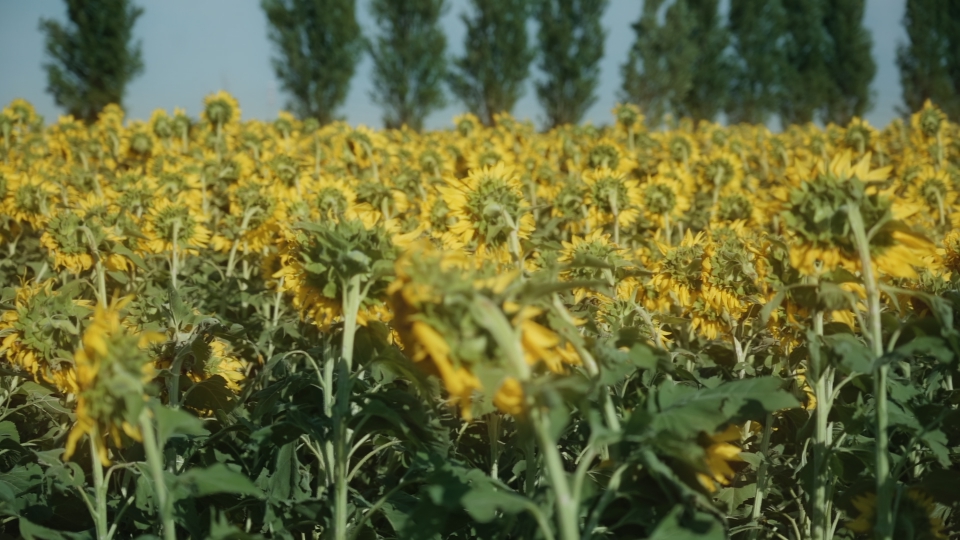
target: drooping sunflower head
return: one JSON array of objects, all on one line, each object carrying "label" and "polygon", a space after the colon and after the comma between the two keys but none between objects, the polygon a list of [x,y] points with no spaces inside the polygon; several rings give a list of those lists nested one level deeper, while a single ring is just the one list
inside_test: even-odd
[{"label": "drooping sunflower head", "polygon": [[644,122],[644,117],[639,107],[633,104],[627,103],[618,103],[612,111],[618,125],[625,129],[634,128]]},{"label": "drooping sunflower head", "polygon": [[717,490],[718,485],[729,485],[730,481],[736,474],[730,463],[744,461],[740,456],[741,449],[732,443],[741,439],[740,429],[735,425],[731,424],[726,430],[716,434],[703,436],[701,444],[704,448],[705,460],[703,471],[697,474],[697,478],[702,486],[711,493]]},{"label": "drooping sunflower head", "polygon": [[210,124],[222,126],[232,123],[239,123],[241,115],[239,104],[233,96],[222,90],[204,97],[204,109],[202,113],[203,119]]},{"label": "drooping sunflower head", "polygon": [[18,369],[26,372],[35,379],[55,384],[65,393],[77,393],[73,365],[63,360],[69,357],[76,344],[79,323],[89,312],[90,302],[79,299],[80,293],[80,281],[74,281],[59,289],[55,288],[55,279],[50,279],[39,283],[28,283],[16,288],[8,288],[3,290],[3,303],[11,306],[0,315],[0,357]]},{"label": "drooping sunflower head", "polygon": [[163,253],[172,251],[176,239],[177,249],[194,254],[198,253],[199,248],[206,246],[211,236],[209,229],[203,224],[198,211],[188,204],[159,198],[151,210],[143,229],[146,239],[146,248],[155,253]]},{"label": "drooping sunflower head", "polygon": [[368,319],[389,317],[381,308],[387,286],[390,280],[398,250],[386,229],[380,225],[369,228],[360,220],[334,222],[301,222],[294,228],[282,231],[283,237],[280,248],[280,269],[272,276],[284,280],[281,290],[293,293],[293,302],[303,318],[324,330],[342,316],[345,297],[349,288],[362,287],[368,292],[360,304],[359,323],[364,325]]},{"label": "drooping sunflower head", "polygon": [[694,236],[688,232],[680,245],[673,247],[662,247],[663,258],[660,263],[660,274],[669,276],[674,281],[691,290],[698,290],[703,280],[703,267],[704,257],[706,253],[703,233]]},{"label": "drooping sunflower head", "polygon": [[47,219],[53,206],[54,186],[52,182],[47,182],[38,176],[23,173],[8,176],[8,197],[7,208],[14,219],[22,223],[27,223],[36,228],[40,228]]},{"label": "drooping sunflower head", "polygon": [[616,172],[608,168],[587,170],[582,177],[587,187],[587,195],[584,202],[590,206],[590,219],[592,228],[612,223],[615,217],[622,228],[634,223],[639,217],[639,207],[642,203],[642,199],[638,184],[635,180],[627,179],[625,175]]},{"label": "drooping sunflower head", "polygon": [[504,246],[514,232],[520,238],[527,238],[534,229],[534,221],[522,189],[522,185],[514,170],[500,163],[495,166],[471,171],[467,178],[461,181],[452,181],[450,185],[439,188],[451,215],[458,220],[450,229],[453,244],[466,247],[475,241],[477,246]]},{"label": "drooping sunflower head", "polygon": [[137,422],[146,402],[147,387],[154,376],[153,360],[147,349],[150,344],[162,339],[162,335],[149,333],[137,334],[128,331],[121,323],[121,309],[129,299],[125,299],[106,307],[98,306],[83,336],[81,346],[74,355],[78,393],[76,424],[68,436],[64,457],[69,458],[74,452],[77,444],[84,435],[97,439],[100,460],[106,467],[110,462],[106,447],[107,436],[118,448],[122,443],[121,432],[139,442],[141,436]]},{"label": "drooping sunflower head", "polygon": [[[191,364],[188,375],[191,380],[198,383],[218,375],[223,378],[228,389],[236,393],[240,393],[242,381],[247,377],[248,364],[237,356],[231,351],[229,343],[219,338],[211,338],[208,343],[205,339],[201,341],[205,347],[199,357],[202,361]],[[197,354],[196,347],[193,352]]]},{"label": "drooping sunflower head", "polygon": [[804,274],[813,274],[829,270],[855,258],[855,246],[845,205],[858,204],[867,229],[889,215],[890,204],[875,193],[869,196],[864,182],[878,181],[885,177],[887,171],[870,171],[868,158],[864,158],[855,166],[851,166],[849,153],[836,157],[828,169],[822,164],[811,172],[812,178],[802,183],[792,191],[785,211],[782,215],[787,228],[803,247],[790,251],[795,265]]},{"label": "drooping sunflower head", "polygon": [[913,131],[928,139],[935,138],[942,132],[947,123],[947,115],[937,107],[928,99],[920,110],[911,115],[910,122]]},{"label": "drooping sunflower head", "polygon": [[77,213],[67,211],[59,213],[49,220],[40,241],[48,250],[54,259],[54,268],[58,270],[64,268],[75,274],[79,273],[90,268],[94,262],[92,252],[105,237],[100,227],[93,223],[85,224]]},{"label": "drooping sunflower head", "polygon": [[[560,278],[565,281],[606,281],[612,289],[616,284],[615,273],[618,266],[623,266],[625,262],[621,255],[622,249],[613,244],[609,236],[599,229],[584,237],[574,236],[570,242],[562,242],[563,247],[557,260],[568,265],[560,274]],[[595,290],[579,287],[573,290],[576,303],[588,296],[599,294]]]},{"label": "drooping sunflower head", "polygon": [[[911,538],[927,540],[946,540],[947,536],[944,530],[944,524],[941,518],[935,515],[936,505],[931,497],[918,488],[909,488],[900,500],[893,526],[893,538]],[[871,492],[854,497],[851,504],[858,513],[856,518],[846,523],[846,528],[854,532],[865,534],[873,533],[876,517],[877,495]]]},{"label": "drooping sunflower head", "polygon": [[389,289],[391,307],[395,315],[392,324],[397,331],[406,355],[442,380],[452,403],[460,406],[463,417],[470,418],[479,411],[475,394],[487,396],[486,407],[493,405],[505,413],[520,414],[524,407],[522,381],[529,379],[531,369],[542,362],[550,371],[562,372],[565,364],[578,363],[580,358],[558,335],[536,320],[544,314],[542,310],[526,303],[517,294],[520,289],[517,272],[495,275],[476,270],[474,263],[460,252],[437,252],[422,243],[399,260],[396,267],[396,279]]}]

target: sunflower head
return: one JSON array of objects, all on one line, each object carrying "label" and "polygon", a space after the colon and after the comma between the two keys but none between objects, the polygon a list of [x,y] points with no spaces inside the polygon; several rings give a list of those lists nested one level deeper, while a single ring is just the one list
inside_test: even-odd
[{"label": "sunflower head", "polygon": [[621,103],[616,105],[612,111],[618,125],[622,126],[625,129],[629,129],[643,123],[644,117],[639,107],[633,104],[625,103]]},{"label": "sunflower head", "polygon": [[477,245],[494,246],[504,246],[513,232],[520,238],[527,238],[533,229],[533,218],[529,210],[529,205],[524,196],[520,180],[513,170],[500,163],[495,166],[472,170],[464,181],[455,181],[453,186],[441,187],[441,192],[450,214],[458,220],[450,229],[454,236],[454,241],[461,245],[467,245],[476,239]]},{"label": "sunflower head", "polygon": [[85,435],[97,439],[101,462],[106,466],[109,462],[105,443],[108,436],[116,447],[122,444],[121,432],[136,440],[141,440],[137,421],[145,405],[149,384],[154,374],[152,358],[147,349],[149,345],[162,339],[162,335],[149,333],[137,334],[129,332],[121,322],[121,310],[130,298],[115,302],[109,307],[98,307],[83,335],[81,346],[74,355],[78,392],[76,424],[68,436],[64,458],[68,459],[73,454],[80,439]]},{"label": "sunflower head", "polygon": [[369,291],[362,302],[359,320],[362,325],[368,317],[381,313],[377,308],[381,303],[393,271],[393,265],[398,251],[387,230],[380,226],[368,228],[361,221],[352,220],[337,222],[300,222],[295,228],[284,231],[284,239],[280,248],[280,270],[273,275],[284,280],[283,290],[294,293],[294,303],[304,318],[324,329],[340,317],[347,288],[357,285]]},{"label": "sunflower head", "polygon": [[710,435],[702,434],[700,442],[704,452],[704,462],[703,471],[697,474],[698,480],[707,491],[712,492],[717,490],[718,485],[728,485],[736,473],[729,463],[744,461],[740,456],[741,448],[731,443],[740,440],[741,436],[739,428],[732,424],[722,432]]},{"label": "sunflower head", "polygon": [[[893,538],[912,538],[920,540],[946,540],[947,536],[944,530],[944,524],[941,518],[935,515],[936,505],[931,497],[918,488],[909,488],[901,497],[894,523]],[[846,522],[846,528],[854,532],[865,534],[873,533],[876,517],[877,495],[871,492],[863,494],[853,498],[852,505],[857,512],[857,516],[853,520]]]},{"label": "sunflower head", "polygon": [[925,138],[934,138],[941,133],[947,122],[947,115],[937,107],[928,99],[925,102],[922,108],[911,116],[911,127]]},{"label": "sunflower head", "polygon": [[[28,373],[34,378],[56,384],[70,382],[70,377],[59,376],[62,372],[73,371],[73,365],[64,359],[69,358],[77,342],[80,322],[89,312],[89,302],[77,299],[80,294],[80,281],[73,281],[58,290],[54,288],[55,280],[51,279],[37,284],[24,284],[17,288],[6,288],[3,292],[3,303],[12,305],[0,316],[0,357],[10,364]],[[60,386],[61,390],[67,393],[76,393],[76,386]]]},{"label": "sunflower head", "polygon": [[241,114],[240,108],[238,102],[233,96],[222,90],[204,97],[204,109],[202,115],[205,120],[214,125],[222,126],[234,122],[239,122]]},{"label": "sunflower head", "polygon": [[464,417],[469,418],[482,409],[475,410],[475,394],[488,396],[487,407],[491,403],[505,413],[520,414],[523,410],[523,382],[529,379],[531,369],[542,362],[550,371],[562,372],[565,364],[576,363],[580,360],[569,344],[564,344],[558,335],[539,322],[545,312],[523,300],[517,273],[495,274],[476,270],[473,262],[459,252],[437,252],[426,245],[420,245],[397,262],[396,279],[389,289],[391,307],[395,315],[392,323],[398,334],[406,355],[442,380],[452,403],[459,405]]}]

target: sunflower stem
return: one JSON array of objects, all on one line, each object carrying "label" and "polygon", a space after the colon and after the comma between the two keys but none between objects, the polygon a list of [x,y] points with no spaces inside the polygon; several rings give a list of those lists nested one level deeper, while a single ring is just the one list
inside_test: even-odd
[{"label": "sunflower stem", "polygon": [[97,535],[98,540],[105,540],[108,536],[107,499],[107,488],[104,479],[103,465],[100,459],[100,455],[97,441],[98,437],[96,433],[90,433],[88,436],[90,446],[91,458],[91,467],[93,474],[95,502],[95,513],[94,518]]},{"label": "sunflower stem", "polygon": [[253,207],[244,212],[240,228],[229,252],[227,267],[225,275],[227,277],[231,277],[235,267],[236,261],[236,255],[239,245],[241,239],[246,232],[249,225],[249,222],[253,215],[259,211],[259,207]]},{"label": "sunflower stem", "polygon": [[[813,540],[826,540],[831,516],[831,505],[827,475],[828,461],[832,444],[828,420],[831,406],[830,393],[828,389],[828,377],[832,377],[832,371],[822,364],[820,357],[812,358],[807,370],[814,379],[814,389],[817,405],[814,415],[815,427],[813,452],[814,456],[814,483],[812,507],[810,513],[813,523],[812,534]],[[817,311],[813,317],[815,337],[818,341],[823,335],[823,312]]]},{"label": "sunflower stem", "polygon": [[[772,429],[773,417],[769,412],[765,417],[760,449],[762,460],[759,467],[757,475],[756,491],[754,503],[752,511],[752,521],[758,525],[760,517],[764,494],[767,482],[767,476],[769,465],[768,456]],[[751,531],[750,536],[751,540],[757,540],[760,529],[756,528]]]},{"label": "sunflower stem", "polygon": [[533,425],[545,466],[548,480],[554,491],[556,502],[555,518],[559,531],[559,539],[564,540],[580,540],[578,501],[574,497],[571,490],[557,445],[557,442],[551,434],[550,420],[534,402],[529,405],[529,417]]},{"label": "sunflower stem", "polygon": [[[360,275],[355,275],[341,282],[343,294],[341,307],[344,320],[344,325],[340,360],[341,364],[337,378],[335,403],[327,399],[324,406],[332,407],[334,426],[333,456],[334,460],[334,540],[345,540],[347,536],[348,506],[349,500],[349,443],[350,433],[347,426],[349,421],[350,407],[351,378],[355,337],[357,326],[358,313],[363,297],[363,290],[360,283]],[[325,364],[324,381],[329,385],[325,390],[325,394],[332,390],[333,382],[333,365],[329,361]]]},{"label": "sunflower stem", "polygon": [[158,510],[161,520],[164,540],[176,540],[177,538],[172,506],[167,489],[165,477],[162,450],[159,446],[153,424],[150,417],[149,409],[145,407],[140,416],[140,425],[143,438],[143,444],[146,458],[152,477]]},{"label": "sunflower stem", "polygon": [[95,239],[91,230],[85,226],[79,226],[78,229],[82,231],[88,242],[91,251],[95,259],[95,267],[98,283],[98,301],[101,307],[107,307],[107,298],[105,277],[105,273],[101,256]]},{"label": "sunflower stem", "polygon": [[499,439],[501,434],[501,423],[499,413],[495,411],[489,414],[487,423],[490,446],[490,477],[496,480],[498,479],[499,469],[500,445]]},{"label": "sunflower stem", "polygon": [[[875,532],[877,540],[891,540],[893,536],[893,480],[890,476],[888,429],[889,420],[887,402],[887,379],[889,366],[885,363],[880,363],[874,375],[874,396],[876,403],[876,483],[877,498]],[[878,362],[883,355],[883,348],[879,290],[871,259],[870,248],[863,220],[858,206],[851,203],[848,207],[848,217],[856,242],[861,264],[861,275],[867,295],[869,339],[873,355]]]},{"label": "sunflower stem", "polygon": [[180,229],[180,220],[176,219],[173,224],[172,239],[171,277],[171,284],[174,290],[178,290],[178,281],[177,277],[179,260],[178,259],[178,240]]}]

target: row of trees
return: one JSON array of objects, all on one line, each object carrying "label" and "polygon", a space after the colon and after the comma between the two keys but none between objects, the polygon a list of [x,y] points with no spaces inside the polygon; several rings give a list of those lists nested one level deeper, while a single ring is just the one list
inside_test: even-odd
[{"label": "row of trees", "polygon": [[[356,17],[356,0],[260,0],[269,24],[268,34],[276,49],[274,68],[295,114],[331,122],[345,99],[360,56],[369,52],[374,65],[372,98],[383,107],[386,126],[421,128],[425,117],[446,104],[445,88],[488,124],[497,112],[511,111],[520,97],[535,60],[542,75],[534,84],[548,126],[579,122],[595,100],[605,35],[600,21],[609,0],[471,0],[471,9],[461,17],[466,28],[463,56],[448,58],[440,19],[449,6],[447,0],[370,0],[369,9],[378,26],[374,37],[364,37]],[[634,28],[636,38],[621,68],[621,99],[642,106],[650,123],[656,126],[667,114],[712,120],[724,113],[730,122],[762,123],[777,115],[786,124],[818,120],[843,124],[871,108],[870,84],[876,72],[870,34],[863,25],[865,0],[731,0],[725,20],[716,0],[645,0]],[[80,119],[93,120],[104,104],[121,101],[126,84],[144,68],[139,43],[133,43],[133,26],[143,11],[128,0],[66,0],[69,25],[43,20],[40,28],[47,33],[48,88],[58,104]],[[929,98],[954,117],[960,113],[960,3],[943,0],[908,0],[903,21],[909,41],[898,49],[905,113],[918,109]],[[536,47],[531,46],[527,28],[529,19],[537,21]]]},{"label": "row of trees", "polygon": [[731,0],[727,22],[719,16],[719,0],[645,0],[640,19],[634,25],[637,38],[622,69],[624,98],[639,104],[655,122],[667,114],[712,120],[724,111],[731,122],[765,123],[775,113],[786,124],[809,122],[816,119],[844,124],[869,110],[871,103],[870,85],[877,68],[871,56],[871,36],[863,25],[866,0]]},{"label": "row of trees", "polygon": [[[446,53],[446,39],[439,22],[447,7],[447,0],[372,0],[369,7],[379,29],[374,38],[365,40],[355,17],[355,0],[261,0],[270,25],[269,36],[278,50],[273,66],[284,88],[292,96],[291,107],[300,115],[318,118],[322,123],[333,119],[337,107],[343,102],[360,55],[367,50],[373,59],[373,99],[384,108],[384,122],[387,127],[409,126],[419,130],[427,114],[446,105],[445,86],[484,122],[491,123],[495,113],[512,110],[521,95],[533,61],[538,58],[544,77],[536,83],[536,91],[550,125],[578,122],[594,101],[605,34],[600,21],[608,0],[472,0],[472,13],[463,16],[465,53],[448,61]],[[538,50],[530,46],[526,24],[531,16],[539,20]]]}]

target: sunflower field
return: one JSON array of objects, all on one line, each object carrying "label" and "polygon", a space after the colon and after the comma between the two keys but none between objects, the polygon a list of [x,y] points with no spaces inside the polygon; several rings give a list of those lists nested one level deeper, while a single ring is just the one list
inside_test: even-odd
[{"label": "sunflower field", "polygon": [[48,126],[24,100],[8,104],[0,116],[0,530],[9,538],[546,539],[943,539],[960,537],[960,391],[955,389],[960,350],[960,128],[932,105],[879,131],[860,119],[847,126],[792,126],[778,134],[762,126],[678,123],[665,131],[648,131],[636,106],[617,106],[610,127],[568,126],[544,132],[504,114],[488,127],[469,114],[454,118],[454,129],[421,133],[301,121],[283,112],[273,122],[243,121],[237,101],[223,92],[206,97],[200,119],[158,110],[148,121],[127,121],[115,105],[88,126],[67,116]]}]

